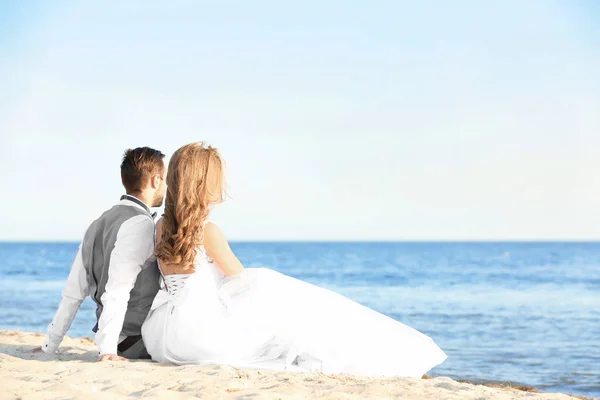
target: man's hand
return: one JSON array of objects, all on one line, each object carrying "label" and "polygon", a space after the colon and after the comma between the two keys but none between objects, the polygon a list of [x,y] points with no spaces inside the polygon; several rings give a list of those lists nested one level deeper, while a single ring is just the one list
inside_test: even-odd
[{"label": "man's hand", "polygon": [[41,346],[40,347],[36,347],[32,349],[25,351],[25,353],[33,353],[31,354],[40,353],[44,353]]},{"label": "man's hand", "polygon": [[104,354],[99,356],[98,356],[96,360],[97,362],[108,361],[130,361],[124,357],[119,356],[115,354]]}]

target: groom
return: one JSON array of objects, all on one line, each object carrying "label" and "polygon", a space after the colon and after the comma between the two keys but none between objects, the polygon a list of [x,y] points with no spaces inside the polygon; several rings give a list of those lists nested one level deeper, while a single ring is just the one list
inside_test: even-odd
[{"label": "groom", "polygon": [[72,322],[83,300],[89,295],[97,305],[96,315],[97,323],[93,329],[99,352],[97,361],[111,360],[150,359],[141,337],[141,328],[159,288],[160,275],[154,254],[155,244],[155,233],[154,217],[149,207],[161,207],[166,189],[164,155],[160,151],[145,147],[125,151],[121,166],[121,178],[127,194],[122,196],[119,202],[103,214],[89,226],[82,241],[68,278],[59,307],[51,324],[44,344],[32,352],[55,353]]}]

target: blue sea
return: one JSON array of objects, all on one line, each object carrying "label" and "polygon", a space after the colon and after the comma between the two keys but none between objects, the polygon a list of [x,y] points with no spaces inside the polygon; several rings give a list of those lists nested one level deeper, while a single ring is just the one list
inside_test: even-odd
[{"label": "blue sea", "polygon": [[[543,391],[564,392],[595,397],[600,397],[600,243],[233,243],[232,248],[246,266],[265,266],[338,292],[430,335],[448,355],[447,361],[429,373],[476,381],[514,382],[534,386]],[[45,332],[60,300],[62,289],[77,249],[78,243],[0,243],[0,328],[38,332]],[[87,299],[68,333],[72,336],[93,336],[91,329],[95,322],[93,302]]]}]

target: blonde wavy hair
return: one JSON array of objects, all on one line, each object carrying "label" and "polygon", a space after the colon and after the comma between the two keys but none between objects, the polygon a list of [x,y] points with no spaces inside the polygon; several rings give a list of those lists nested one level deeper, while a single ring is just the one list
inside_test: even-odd
[{"label": "blonde wavy hair", "polygon": [[202,242],[202,235],[203,227],[209,213],[209,205],[222,202],[224,198],[224,163],[217,149],[202,142],[197,142],[183,146],[174,153],[169,163],[166,180],[167,188],[164,215],[163,214],[161,240],[156,249],[156,255],[163,265],[168,265],[171,269],[181,273],[189,273],[194,271],[194,261],[196,257],[198,247]]}]

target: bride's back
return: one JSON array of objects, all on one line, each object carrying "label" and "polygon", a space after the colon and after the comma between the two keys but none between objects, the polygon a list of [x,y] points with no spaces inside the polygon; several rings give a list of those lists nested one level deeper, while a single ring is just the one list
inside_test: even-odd
[{"label": "bride's back", "polygon": [[[197,247],[193,268],[182,269],[180,265],[162,263],[159,259],[158,264],[161,273],[167,282],[171,276],[189,275],[189,278],[185,279],[185,283],[179,279],[180,283],[178,290],[182,289],[189,284],[190,280],[198,281],[194,283],[198,290],[203,291],[205,295],[209,293],[216,293],[221,282],[225,276],[215,264],[206,251],[202,244]],[[156,223],[157,245],[160,241],[162,236],[162,218]]]},{"label": "bride's back", "polygon": [[[158,260],[159,268],[163,276],[184,274],[193,274],[198,267],[202,264],[202,260],[206,252],[202,244],[196,249],[197,255],[194,264],[191,268],[187,269],[183,269],[181,265],[177,264],[167,263]],[[162,240],[163,224],[163,218],[160,218],[156,224],[156,247],[160,244]]]}]

